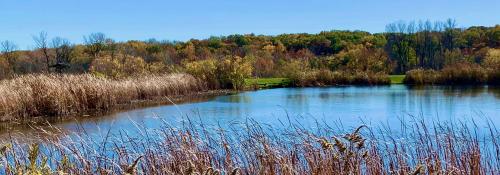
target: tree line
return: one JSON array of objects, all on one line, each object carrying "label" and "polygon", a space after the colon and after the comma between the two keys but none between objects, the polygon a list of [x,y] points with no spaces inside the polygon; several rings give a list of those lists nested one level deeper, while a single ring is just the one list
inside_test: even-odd
[{"label": "tree line", "polygon": [[32,37],[36,48],[32,50],[18,50],[14,42],[4,41],[0,43],[0,78],[8,78],[18,74],[39,73],[81,73],[90,72],[100,75],[117,78],[138,74],[179,72],[198,67],[192,64],[199,62],[202,66],[206,60],[221,61],[228,60],[243,65],[250,66],[250,68],[240,68],[233,66],[235,70],[244,70],[245,76],[266,77],[288,76],[283,74],[293,68],[296,72],[318,70],[338,71],[351,74],[359,72],[390,74],[403,74],[412,69],[427,69],[440,70],[448,66],[466,62],[470,64],[485,65],[485,60],[494,65],[499,63],[498,47],[500,49],[500,24],[493,27],[476,26],[467,28],[458,28],[455,20],[450,19],[436,22],[427,21],[409,22],[400,21],[386,25],[386,32],[373,34],[362,31],[345,31],[337,30],[321,32],[317,34],[284,34],[273,36],[249,34],[212,37],[203,40],[193,39],[184,42],[154,40],[117,42],[102,33],[93,33],[84,37],[84,44],[73,44],[69,40],[59,37],[49,38],[47,32],[42,32]]}]

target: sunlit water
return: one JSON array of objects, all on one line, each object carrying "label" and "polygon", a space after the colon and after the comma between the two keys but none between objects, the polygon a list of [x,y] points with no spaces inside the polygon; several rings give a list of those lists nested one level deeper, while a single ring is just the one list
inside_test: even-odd
[{"label": "sunlit water", "polygon": [[[56,125],[70,131],[74,131],[81,127],[88,133],[99,135],[109,130],[112,132],[136,130],[137,127],[151,129],[161,127],[163,122],[175,126],[189,118],[209,125],[225,127],[232,123],[243,122],[250,118],[258,122],[278,128],[288,126],[281,124],[291,121],[314,129],[315,122],[344,127],[356,127],[363,123],[370,125],[381,125],[397,127],[401,120],[424,119],[428,121],[474,121],[481,125],[487,120],[500,127],[500,87],[446,87],[440,86],[410,87],[402,85],[393,85],[391,86],[362,87],[354,86],[314,88],[283,88],[244,92],[232,95],[214,97],[202,102],[196,102],[145,108],[116,113],[89,120],[83,120],[79,122],[68,122]],[[33,132],[28,130],[23,132]]]}]

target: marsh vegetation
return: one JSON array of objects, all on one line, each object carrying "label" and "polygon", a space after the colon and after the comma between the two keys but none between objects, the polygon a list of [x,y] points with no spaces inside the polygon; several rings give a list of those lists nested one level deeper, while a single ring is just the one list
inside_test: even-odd
[{"label": "marsh vegetation", "polygon": [[76,75],[61,75],[51,74],[49,75],[26,75],[17,77],[13,79],[0,81],[0,116],[2,121],[12,121],[31,120],[35,117],[53,117],[73,115],[84,115],[91,112],[100,111],[105,112],[114,108],[119,105],[129,104],[135,101],[146,100],[167,100],[165,98],[194,93],[207,90],[207,84],[187,74],[174,74],[168,75],[131,77],[126,79],[114,80],[103,78],[88,74]]},{"label": "marsh vegetation", "polygon": [[[399,132],[380,126],[362,125],[356,128],[339,128],[319,123],[312,130],[297,123],[284,123],[285,127],[276,128],[250,120],[242,123],[234,123],[228,128],[220,128],[189,120],[178,126],[173,126],[165,121],[160,129],[150,130],[140,125],[118,133],[107,132],[98,139],[81,132],[70,137],[60,137],[60,130],[46,131],[43,138],[31,144],[22,144],[13,139],[4,143],[0,150],[3,172],[7,174],[51,174],[55,173],[82,174],[254,174],[329,174],[333,172],[342,174],[498,174],[500,166],[500,147],[498,141],[500,134],[494,125],[487,125],[486,128],[459,122],[431,123],[413,118],[413,120],[401,123]],[[137,132],[137,137],[128,135],[132,131]]]}]

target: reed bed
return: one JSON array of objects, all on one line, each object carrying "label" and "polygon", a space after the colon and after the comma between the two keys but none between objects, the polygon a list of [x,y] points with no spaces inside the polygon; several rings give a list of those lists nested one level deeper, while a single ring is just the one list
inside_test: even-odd
[{"label": "reed bed", "polygon": [[101,78],[90,74],[74,75],[62,74],[43,74],[39,75],[24,75],[8,80],[0,81],[0,121],[30,119],[41,116],[43,117],[62,116],[77,114],[83,114],[94,111],[106,111],[112,109],[117,105],[130,103],[135,100],[151,100],[164,97],[173,96],[184,95],[195,92],[206,90],[206,85],[202,82],[190,75],[184,74],[156,75],[133,77],[124,79],[116,80]]},{"label": "reed bed", "polygon": [[404,81],[405,84],[423,85],[429,84],[450,85],[498,85],[500,81],[499,77],[500,73],[500,68],[485,68],[475,64],[465,63],[458,63],[456,64],[447,66],[441,70],[435,70],[415,69],[407,72]]},{"label": "reed bed", "polygon": [[456,122],[431,123],[418,120],[401,123],[401,128],[397,133],[386,127],[363,125],[350,129],[332,127],[324,124],[319,124],[312,130],[298,124],[283,124],[279,129],[250,120],[240,123],[234,123],[227,127],[218,127],[188,120],[177,128],[166,123],[159,129],[151,130],[137,125],[137,136],[131,136],[130,132],[105,132],[99,137],[87,135],[83,132],[68,137],[46,132],[60,137],[43,137],[39,143],[25,144],[12,139],[0,149],[2,173],[9,174],[142,174],[183,174],[187,175],[242,174],[353,174],[488,174],[500,174],[500,147],[498,141],[500,133],[492,124],[485,128]]}]

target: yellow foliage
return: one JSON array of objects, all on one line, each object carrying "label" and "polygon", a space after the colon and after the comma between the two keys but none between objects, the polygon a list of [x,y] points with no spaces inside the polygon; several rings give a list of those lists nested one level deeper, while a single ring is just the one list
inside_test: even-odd
[{"label": "yellow foliage", "polygon": [[358,45],[353,45],[348,47],[348,49],[342,51],[334,57],[340,58],[346,62],[347,62],[346,66],[344,67],[345,71],[357,72],[361,71],[366,72],[384,72],[388,73],[393,69],[388,60],[388,57],[385,52],[381,49],[375,48],[368,48],[365,46],[360,44]]},{"label": "yellow foliage", "polygon": [[272,45],[269,44],[269,45],[264,46],[263,49],[264,50],[268,52],[269,53],[274,53],[276,49],[276,47]]},{"label": "yellow foliage", "polygon": [[219,72],[223,75],[221,76],[222,78],[223,84],[231,84],[234,89],[242,89],[244,85],[244,81],[246,77],[247,78],[251,76],[253,69],[252,63],[251,63],[250,59],[248,59],[242,58],[238,56],[233,56],[235,57],[227,57],[219,63]]},{"label": "yellow foliage", "polygon": [[487,68],[496,69],[500,69],[500,49],[489,49],[487,54],[484,60],[483,61],[483,65]]},{"label": "yellow foliage", "polygon": [[193,75],[206,81],[210,87],[215,88],[232,86],[232,88],[237,89],[243,88],[245,78],[250,77],[253,71],[253,67],[250,59],[246,59],[236,56],[234,57],[227,57],[221,60],[209,59],[205,60],[195,61],[184,63],[187,73]]},{"label": "yellow foliage", "polygon": [[107,77],[120,78],[126,77],[132,75],[139,75],[144,73],[146,64],[143,59],[139,57],[135,57],[128,55],[119,55],[114,59],[110,56],[106,56],[100,57],[96,59],[92,62],[90,70],[95,74],[99,74],[104,75]]},{"label": "yellow foliage", "polygon": [[217,78],[216,71],[217,73],[217,60],[213,59],[205,59],[207,60],[195,61],[184,63],[184,67],[186,68],[187,73],[188,73],[202,79],[206,81],[211,88],[218,88],[219,84]]},{"label": "yellow foliage", "polygon": [[156,74],[157,73],[167,73],[171,72],[169,67],[166,65],[160,62],[154,62],[149,64],[148,63],[147,68],[148,72]]}]

